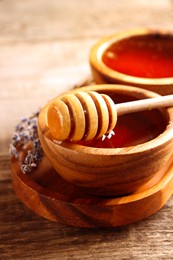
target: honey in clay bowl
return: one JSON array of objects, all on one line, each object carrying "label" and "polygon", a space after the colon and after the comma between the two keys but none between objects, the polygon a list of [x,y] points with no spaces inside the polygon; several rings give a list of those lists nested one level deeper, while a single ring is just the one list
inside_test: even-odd
[{"label": "honey in clay bowl", "polygon": [[[120,116],[114,130],[114,134],[108,138],[88,141],[81,141],[77,142],[65,141],[60,142],[53,139],[50,133],[47,122],[47,117],[49,105],[52,101],[49,102],[40,113],[38,120],[38,131],[41,144],[45,153],[51,164],[62,178],[67,181],[86,190],[87,192],[102,196],[116,196],[128,194],[133,192],[153,178],[157,173],[168,161],[172,155],[173,141],[173,109],[156,109],[148,111],[134,113],[130,115]],[[90,91],[90,90],[109,95],[115,103],[123,102],[153,97],[157,97],[159,94],[143,89],[129,86],[117,85],[112,85],[99,85],[81,88],[80,91]],[[75,93],[79,91],[76,89],[69,93]],[[62,98],[63,95],[58,97]]]},{"label": "honey in clay bowl", "polygon": [[171,94],[173,93],[173,33],[168,31],[160,30],[138,29],[119,33],[105,37],[96,43],[91,50],[90,55],[90,63],[94,79],[97,84],[110,83],[117,83],[136,86],[156,92],[162,95]]}]

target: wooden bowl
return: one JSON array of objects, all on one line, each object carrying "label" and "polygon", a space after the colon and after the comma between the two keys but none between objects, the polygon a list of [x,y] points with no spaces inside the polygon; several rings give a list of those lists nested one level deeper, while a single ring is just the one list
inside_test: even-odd
[{"label": "wooden bowl", "polygon": [[[72,226],[89,228],[98,227],[115,227],[129,224],[146,218],[155,213],[163,207],[167,201],[172,196],[173,186],[173,157],[171,157],[168,163],[147,183],[131,194],[127,196],[113,198],[99,197],[86,193],[84,189],[77,187],[62,179],[56,171],[51,166],[46,157],[44,157],[38,167],[33,170],[30,174],[23,174],[21,171],[21,162],[15,158],[12,159],[12,179],[13,187],[17,195],[22,202],[33,211],[44,218],[64,224]],[[22,149],[21,153],[25,152]]]},{"label": "wooden bowl", "polygon": [[[173,33],[166,31],[160,30],[138,29],[136,30],[127,31],[108,36],[102,39],[96,43],[93,47],[90,52],[90,64],[94,80],[98,84],[113,83],[136,86],[142,88],[156,92],[162,95],[171,94],[173,93],[173,76],[166,77],[144,78],[146,77],[133,76],[129,74],[123,73],[114,69],[112,69],[106,65],[103,61],[103,56],[106,50],[108,50],[111,46],[119,44],[120,48],[125,42],[126,46],[132,44],[136,44],[138,38],[141,42],[143,41],[147,44],[153,44],[154,48],[165,48],[168,56],[173,55]],[[163,63],[161,63],[160,67],[163,68]],[[148,65],[146,69],[148,69]],[[116,56],[116,49],[115,54]]]},{"label": "wooden bowl", "polygon": [[[118,148],[102,148],[90,147],[70,142],[57,142],[52,139],[47,126],[47,111],[50,103],[48,103],[40,113],[38,120],[38,131],[41,144],[47,157],[53,166],[63,179],[77,186],[85,188],[88,192],[103,196],[123,195],[134,191],[147,182],[164,166],[172,155],[173,141],[173,128],[172,124],[173,118],[173,109],[164,109],[158,110],[157,117],[163,117],[166,122],[166,126],[162,133],[153,139],[149,141],[133,146]],[[140,99],[157,96],[157,94],[146,90],[134,87],[118,85],[98,85],[94,86],[81,88],[84,91],[93,90],[101,93],[123,95],[127,95],[135,99]],[[79,90],[73,90],[71,93],[77,92]]]}]

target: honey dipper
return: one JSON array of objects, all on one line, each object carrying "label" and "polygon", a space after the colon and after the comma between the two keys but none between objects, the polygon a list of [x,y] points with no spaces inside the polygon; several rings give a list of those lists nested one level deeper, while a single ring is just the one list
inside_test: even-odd
[{"label": "honey dipper", "polygon": [[100,138],[104,135],[109,133],[115,127],[117,120],[117,116],[140,111],[149,110],[157,108],[173,106],[173,95],[161,96],[158,97],[140,100],[117,104],[116,105],[109,96],[105,94],[100,94],[96,92],[92,91],[85,92],[80,91],[74,94],[71,93],[64,95],[61,99],[57,99],[50,103],[48,110],[47,117],[47,121],[48,127],[53,139],[61,141],[67,140],[76,141],[84,140],[88,141],[94,138]]}]

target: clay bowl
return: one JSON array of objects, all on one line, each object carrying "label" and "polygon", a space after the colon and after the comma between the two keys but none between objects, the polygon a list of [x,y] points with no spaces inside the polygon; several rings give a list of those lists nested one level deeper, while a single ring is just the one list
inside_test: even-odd
[{"label": "clay bowl", "polygon": [[[103,58],[106,51],[110,50],[109,53],[109,61],[112,54],[112,46],[115,46],[114,53],[116,58],[118,48],[120,49],[125,48],[128,50],[135,47],[136,49],[139,47],[139,52],[141,47],[139,46],[143,45],[146,50],[146,46],[152,46],[150,51],[151,51],[151,55],[155,55],[151,50],[157,50],[158,50],[158,54],[162,49],[166,52],[166,56],[171,58],[173,63],[173,33],[161,30],[138,29],[136,30],[127,31],[108,36],[102,39],[96,43],[93,47],[90,52],[90,64],[94,80],[97,84],[114,83],[127,85],[131,85],[139,87],[156,92],[162,95],[171,94],[173,93],[173,75],[165,75],[163,71],[164,67],[166,71],[166,65],[164,65],[163,60],[152,66],[161,66],[156,68],[157,71],[160,70],[155,76],[149,76],[145,77],[141,74],[135,75],[137,76],[132,75],[130,71],[126,72],[118,68],[108,66],[108,63],[103,62]],[[152,59],[156,57],[152,57],[149,63],[146,67],[147,73],[149,73],[149,68],[151,64]],[[138,67],[142,66],[135,63],[134,66]],[[123,60],[128,64],[128,59],[126,55],[127,60]],[[128,66],[131,66],[130,62]],[[122,54],[124,52],[121,50]],[[172,64],[169,65],[172,67]]]},{"label": "clay bowl", "polygon": [[[173,147],[173,127],[171,122],[173,121],[173,108],[148,111],[149,115],[151,115],[156,124],[156,129],[159,125],[158,120],[164,121],[164,126],[160,133],[156,136],[154,138],[150,136],[151,140],[142,140],[140,144],[135,144],[130,146],[118,148],[100,148],[85,146],[81,144],[67,141],[61,142],[54,141],[51,136],[47,124],[47,112],[49,105],[52,101],[50,101],[39,114],[38,123],[38,131],[41,144],[47,157],[60,176],[67,181],[77,186],[83,187],[87,192],[103,196],[115,196],[128,194],[134,191],[147,182],[165,165],[171,156]],[[156,93],[135,87],[109,84],[110,85],[98,85],[89,87],[85,87],[79,90],[85,91],[92,90],[110,95],[116,95],[117,97],[126,96],[130,97],[132,99],[140,99],[158,96]],[[77,88],[70,93],[74,93],[78,91]],[[150,134],[155,130],[151,129]],[[121,120],[119,116],[118,120]]]}]

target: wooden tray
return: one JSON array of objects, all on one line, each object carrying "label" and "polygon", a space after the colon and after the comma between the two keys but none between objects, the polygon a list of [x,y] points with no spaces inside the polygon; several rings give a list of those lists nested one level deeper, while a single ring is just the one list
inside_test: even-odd
[{"label": "wooden tray", "polygon": [[148,217],[156,212],[163,207],[172,194],[173,190],[173,159],[172,157],[165,167],[149,182],[141,187],[134,193],[123,197],[109,198],[99,197],[85,193],[83,190],[62,180],[58,173],[53,170],[46,157],[44,157],[37,170],[28,175],[22,173],[20,169],[21,165],[17,159],[12,159],[12,175],[13,187],[17,195],[24,204],[33,211],[44,218],[71,226],[86,227],[114,227],[128,224]]}]

